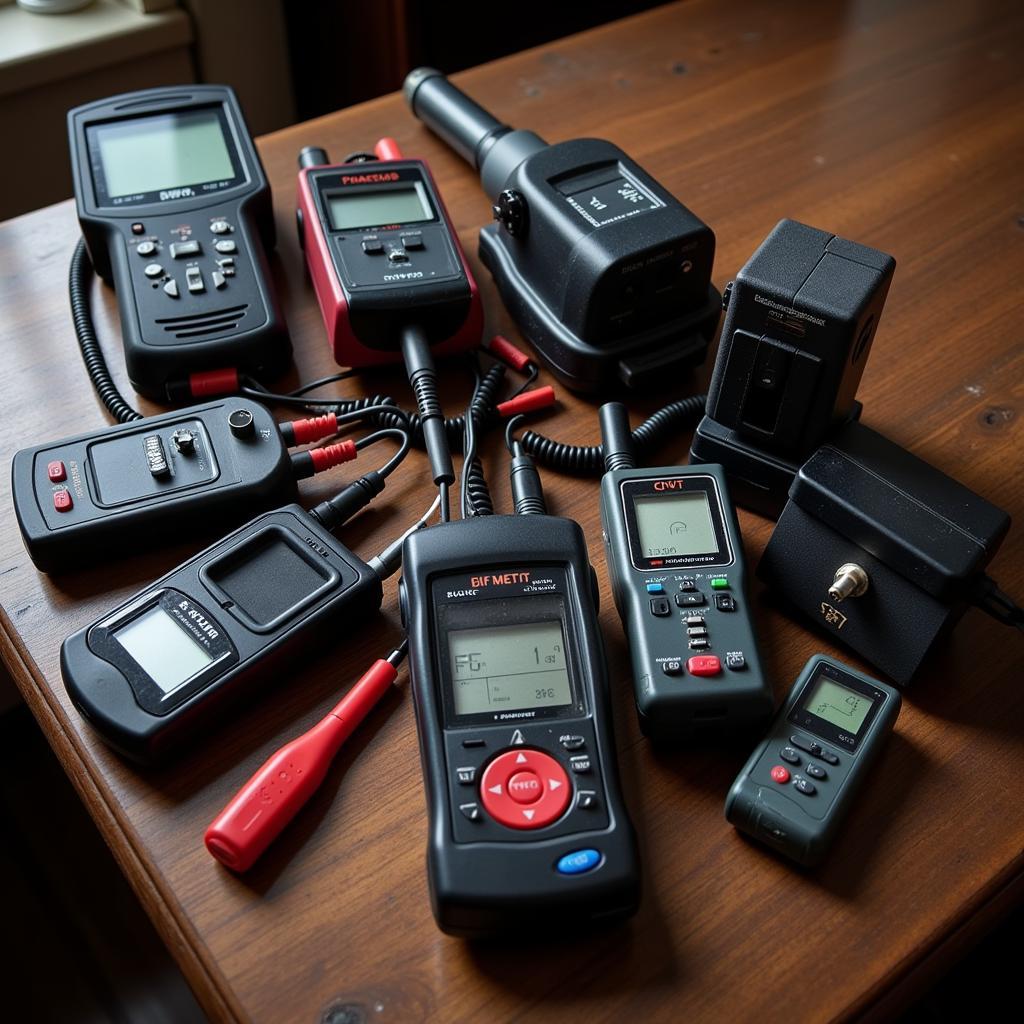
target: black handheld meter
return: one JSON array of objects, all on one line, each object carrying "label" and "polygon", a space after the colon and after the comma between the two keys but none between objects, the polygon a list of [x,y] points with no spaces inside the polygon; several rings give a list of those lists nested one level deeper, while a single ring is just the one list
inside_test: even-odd
[{"label": "black handheld meter", "polygon": [[624,386],[632,388],[662,387],[676,380],[676,373],[702,363],[719,321],[721,298],[711,281],[715,242],[714,232],[615,144],[601,139],[576,139],[549,145],[532,131],[510,129],[433,69],[420,67],[407,76],[403,90],[412,112],[479,171],[484,190],[491,199],[496,223],[480,231],[480,258],[494,276],[505,305],[546,364],[568,386],[583,391],[601,391]]},{"label": "black handheld meter", "polygon": [[607,471],[601,482],[601,513],[610,578],[615,602],[628,636],[640,725],[646,736],[670,741],[697,735],[741,731],[766,719],[773,707],[772,692],[764,676],[746,589],[746,569],[739,526],[721,467],[713,464]]},{"label": "black handheld meter", "polygon": [[290,505],[260,516],[188,561],[95,622],[67,638],[61,646],[61,668],[65,686],[75,706],[108,742],[125,755],[142,762],[153,762],[189,740],[217,714],[275,671],[286,671],[290,661],[319,637],[335,637],[380,607],[383,591],[379,575],[326,531],[299,505]]},{"label": "black handheld meter", "polygon": [[878,758],[899,714],[902,698],[897,690],[822,654],[809,659],[762,742],[756,748],[734,782],[725,805],[725,816],[734,826],[808,867],[820,862],[834,838],[870,768]]},{"label": "black handheld meter", "polygon": [[190,85],[129,93],[78,107],[68,113],[73,182],[79,219],[91,260],[101,278],[116,289],[129,379],[138,392],[166,402],[168,384],[198,371],[231,367],[259,376],[281,373],[290,359],[290,343],[272,286],[264,248],[273,249],[275,234],[270,188],[234,93],[228,86]]},{"label": "black handheld meter", "polygon": [[444,932],[465,936],[615,918],[633,913],[639,900],[639,869],[635,835],[619,791],[604,652],[596,617],[597,591],[582,532],[576,523],[556,516],[490,516],[435,526],[409,536],[404,545],[401,602],[409,637],[409,656],[429,814],[428,870],[434,916]]},{"label": "black handheld meter", "polygon": [[293,498],[296,488],[294,471],[277,425],[265,407],[244,399],[231,398],[58,440],[16,452],[12,467],[12,493],[17,519],[28,552],[39,569],[50,572],[74,569],[117,552],[126,555],[164,543],[173,543],[224,524],[232,525],[267,506]]}]

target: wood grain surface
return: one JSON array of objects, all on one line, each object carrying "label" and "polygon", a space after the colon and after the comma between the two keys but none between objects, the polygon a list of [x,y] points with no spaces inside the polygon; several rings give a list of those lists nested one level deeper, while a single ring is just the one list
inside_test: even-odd
[{"label": "wood grain surface", "polygon": [[[145,774],[123,764],[83,723],[63,691],[57,663],[60,641],[198,549],[185,523],[176,544],[77,573],[47,577],[36,572],[20,543],[4,473],[0,549],[3,658],[117,858],[211,1017],[265,1022],[334,1020],[385,1021],[559,1020],[820,1020],[890,1014],[1021,893],[1024,806],[1019,789],[1024,763],[1024,649],[1020,636],[971,611],[908,695],[895,735],[824,867],[802,872],[738,836],[721,815],[727,788],[748,752],[727,747],[655,752],[637,731],[624,643],[601,559],[596,483],[545,473],[545,480],[551,510],[579,519],[589,537],[605,600],[601,619],[610,658],[621,772],[642,845],[645,895],[639,916],[616,930],[537,937],[533,943],[472,945],[440,935],[430,915],[425,874],[426,815],[411,703],[404,677],[343,750],[320,793],[249,876],[236,878],[211,860],[200,843],[204,827],[270,752],[320,717],[354,679],[400,635],[391,580],[378,627],[338,639],[170,768]],[[1024,476],[1021,471],[1024,394],[1024,123],[1024,6],[1010,2],[713,3],[696,0],[664,8],[459,75],[455,80],[500,117],[554,141],[591,134],[615,141],[715,229],[718,241],[714,280],[722,288],[780,217],[789,216],[894,254],[896,275],[861,389],[865,421],[1012,513],[1017,522],[990,570],[1007,591],[1024,600]],[[107,423],[78,357],[66,297],[67,264],[78,232],[72,203],[65,202],[0,226],[0,400],[5,464],[16,449]],[[293,228],[295,156],[302,144],[324,144],[337,159],[387,133],[432,166],[483,290],[489,329],[518,337],[474,251],[490,210],[474,173],[413,119],[398,96],[390,96],[263,138],[259,147],[274,189],[280,240],[275,267],[294,341],[297,383],[332,370]],[[396,474],[383,496],[342,534],[356,551],[372,555],[426,505],[424,457],[414,455]],[[764,591],[755,591],[755,611],[767,666],[781,698],[810,654],[823,649],[867,667],[784,615]],[[536,428],[568,442],[596,442],[595,404],[562,393],[562,405]],[[126,393],[113,295],[98,284],[93,293],[103,347]],[[346,382],[344,394],[383,392],[410,401],[400,374],[385,373]],[[499,510],[508,509],[504,462],[496,435],[483,448]],[[755,564],[772,524],[741,512],[748,559]],[[334,491],[345,471],[301,485],[307,504]],[[703,389],[711,361],[701,374],[676,381],[669,398]],[[690,438],[683,436],[661,453],[665,462],[684,460]],[[464,403],[469,385],[451,371],[452,398]],[[635,422],[659,402],[647,395],[632,406]]]}]

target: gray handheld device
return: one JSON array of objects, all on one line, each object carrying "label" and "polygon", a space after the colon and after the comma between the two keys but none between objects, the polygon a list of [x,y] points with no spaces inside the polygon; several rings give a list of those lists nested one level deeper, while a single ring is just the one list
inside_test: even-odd
[{"label": "gray handheld device", "polygon": [[808,867],[820,862],[839,829],[856,794],[892,730],[902,704],[899,691],[820,653],[809,660],[774,720],[765,739],[756,748],[734,782],[725,805],[725,816],[735,827]]},{"label": "gray handheld device", "polygon": [[623,408],[611,402],[600,410],[607,468],[601,484],[601,512],[608,567],[615,603],[629,640],[640,729],[654,740],[674,741],[696,735],[738,732],[765,721],[773,709],[773,696],[763,672],[746,593],[746,570],[739,528],[722,467],[715,465],[670,466],[650,469],[616,468],[632,461]]}]

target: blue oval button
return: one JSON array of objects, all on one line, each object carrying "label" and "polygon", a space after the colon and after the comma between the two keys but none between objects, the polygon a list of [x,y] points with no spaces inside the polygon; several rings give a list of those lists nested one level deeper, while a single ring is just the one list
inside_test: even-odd
[{"label": "blue oval button", "polygon": [[588,848],[572,852],[565,855],[557,862],[556,868],[560,873],[571,875],[583,873],[593,869],[600,863],[602,856],[597,849]]}]

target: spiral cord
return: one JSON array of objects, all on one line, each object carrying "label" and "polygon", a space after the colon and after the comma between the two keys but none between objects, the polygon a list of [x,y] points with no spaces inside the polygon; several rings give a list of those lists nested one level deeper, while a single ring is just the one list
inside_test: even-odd
[{"label": "spiral cord", "polygon": [[99,396],[108,410],[118,422],[125,423],[141,419],[142,415],[128,404],[118,390],[110,375],[108,367],[97,339],[89,308],[89,293],[93,270],[84,239],[80,238],[76,244],[69,268],[69,297],[75,332],[86,369]]},{"label": "spiral cord", "polygon": [[[601,476],[605,470],[602,445],[577,446],[558,442],[532,431],[526,431],[519,440],[524,451],[535,458],[542,466],[572,475],[583,476]],[[698,394],[673,402],[658,410],[631,433],[637,455],[641,458],[658,447],[674,432],[693,428],[705,412],[706,394]]]}]

